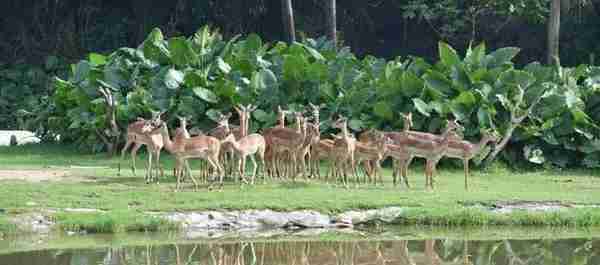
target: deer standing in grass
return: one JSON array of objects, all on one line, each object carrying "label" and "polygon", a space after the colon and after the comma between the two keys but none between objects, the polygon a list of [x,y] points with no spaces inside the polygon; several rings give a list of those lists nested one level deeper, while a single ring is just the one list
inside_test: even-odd
[{"label": "deer standing in grass", "polygon": [[[180,127],[177,128],[175,132],[174,139],[175,143],[181,139],[186,139],[190,138],[190,134],[187,129],[187,126],[188,120],[191,120],[191,117],[185,117],[177,116],[177,117],[179,121]],[[173,175],[177,178],[179,173],[180,174],[183,172],[178,172],[177,170],[179,167],[179,165],[175,165],[174,169],[174,173]],[[187,169],[188,167],[189,169],[189,165],[185,165]]]},{"label": "deer standing in grass", "polygon": [[[299,158],[301,150],[307,146],[317,141],[318,141],[318,128],[313,125],[307,125],[305,122],[306,128],[306,134],[299,133],[295,130],[290,128],[272,128],[269,132],[269,139],[268,143],[272,147],[275,154],[279,153],[288,152],[291,156],[291,163],[286,167],[290,170],[286,170],[294,181],[298,173],[297,170],[298,167],[297,162]],[[275,161],[281,162],[280,160],[276,159]]]},{"label": "deer standing in grass", "polygon": [[[157,179],[158,171],[160,171],[160,176],[164,176],[164,171],[160,164],[160,151],[165,144],[161,141],[159,131],[157,129],[160,123],[160,118],[165,112],[161,112],[153,116],[152,120],[147,120],[138,117],[137,120],[128,126],[126,135],[127,141],[121,152],[121,157],[118,166],[118,175],[120,175],[121,167],[121,162],[124,158],[126,152],[131,145],[134,145],[131,152],[132,160],[132,171],[135,177],[136,172],[136,168],[135,164],[137,152],[142,145],[146,145],[148,150],[148,162],[146,168],[145,180],[148,184],[155,176]],[[153,166],[152,160],[155,159],[154,168],[156,175],[152,174]]]},{"label": "deer standing in grass", "polygon": [[[321,178],[320,171],[320,164],[321,160],[325,160],[330,159],[334,156],[334,141],[330,139],[324,139],[318,141],[311,146],[310,151],[310,175],[319,179]],[[332,171],[332,165],[330,165],[330,170],[326,173],[325,178],[327,180],[329,175]]]},{"label": "deer standing in grass", "polygon": [[[306,174],[306,162],[308,159],[308,166],[311,170],[309,174],[312,178],[312,170],[313,165],[311,164],[312,162],[310,149],[311,150],[315,144],[316,145],[320,139],[317,141],[313,144],[306,147],[302,150],[301,151],[300,156],[305,174]],[[308,125],[315,126],[317,127],[319,138],[320,138],[320,106],[309,103],[309,105],[313,119],[313,123],[308,122]]]},{"label": "deer standing in grass", "polygon": [[[364,161],[365,169],[365,175],[369,178],[369,182],[374,182],[377,186],[377,178],[383,186],[383,180],[381,174],[381,162],[385,159],[387,151],[388,145],[394,143],[382,132],[375,131],[374,141],[369,143],[365,143],[358,141],[356,142],[355,151],[355,163],[359,164]],[[372,166],[368,165],[372,162]]]},{"label": "deer standing in grass", "polygon": [[[446,153],[449,143],[454,131],[462,127],[454,120],[449,120],[446,127],[438,139],[435,135],[427,137],[416,137],[409,135],[406,133],[393,133],[389,134],[390,138],[394,141],[394,144],[401,145],[409,155],[409,157],[420,157],[426,159],[426,166],[425,170],[426,180],[426,188],[433,189],[434,175],[436,171],[436,167],[440,160]],[[407,161],[399,161],[402,168],[401,172],[407,172]]]},{"label": "deer standing in grass", "polygon": [[[209,131],[208,135],[215,137],[221,141],[225,139],[228,135],[233,133],[236,139],[240,139],[242,134],[240,126],[232,126],[229,124],[229,120],[232,116],[231,112],[226,114],[219,114],[217,118],[217,127],[216,127]],[[231,161],[233,161],[233,150],[230,143],[222,143],[221,150],[219,160],[225,169],[227,175],[232,175],[233,169]]]},{"label": "deer standing in grass", "polygon": [[264,162],[265,160],[265,166],[267,175],[272,179],[276,176],[281,178],[282,174],[275,166],[275,160],[277,159],[277,155],[273,150],[271,142],[270,133],[273,128],[285,128],[286,115],[291,112],[287,110],[283,110],[280,106],[278,106],[277,117],[277,126],[263,130],[263,136],[265,140],[266,144],[265,157]]},{"label": "deer standing in grass", "polygon": [[334,139],[334,150],[333,148],[334,161],[333,170],[334,178],[341,177],[344,185],[347,185],[348,168],[350,168],[351,172],[355,172],[355,163],[354,154],[356,143],[356,139],[352,137],[348,131],[347,124],[347,118],[340,116],[338,120],[333,123],[332,127],[337,128],[341,130],[341,137],[337,139]]},{"label": "deer standing in grass", "polygon": [[[453,134],[449,141],[448,147],[444,155],[446,157],[460,159],[463,161],[464,177],[464,184],[465,190],[468,190],[469,161],[479,154],[489,142],[495,143],[499,139],[494,132],[488,131],[483,131],[482,136],[479,142],[475,143],[470,142],[462,139],[458,136]],[[412,161],[413,157],[411,157],[406,161],[407,167]],[[422,137],[421,133],[410,134],[417,137]],[[438,141],[442,141],[439,138]]]},{"label": "deer standing in grass", "polygon": [[255,157],[257,155],[263,166],[263,181],[264,179],[264,156],[266,145],[264,137],[259,134],[254,134],[246,135],[249,127],[249,120],[251,112],[255,110],[255,106],[250,105],[246,106],[238,106],[241,115],[240,120],[243,133],[245,135],[237,141],[232,133],[221,142],[226,143],[230,143],[232,147],[239,159],[238,162],[238,171],[242,180],[245,181],[245,161],[249,155],[254,166],[251,180],[251,184],[255,184],[254,183],[258,167]]},{"label": "deer standing in grass", "polygon": [[[179,138],[174,141],[170,139],[168,128],[165,122],[160,128],[160,135],[162,136],[162,140],[165,144],[165,148],[174,155],[176,160],[177,170],[180,173],[177,179],[176,190],[179,190],[184,165],[187,166],[187,159],[196,158],[206,159],[210,165],[219,176],[219,182],[221,189],[223,186],[223,169],[219,162],[219,156],[221,143],[217,138],[203,135],[189,138]],[[198,183],[193,176],[191,171],[188,167],[187,171],[196,188],[198,187]]]}]

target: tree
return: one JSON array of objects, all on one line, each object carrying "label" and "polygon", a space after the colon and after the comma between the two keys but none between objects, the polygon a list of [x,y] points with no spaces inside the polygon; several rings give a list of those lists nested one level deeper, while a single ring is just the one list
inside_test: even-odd
[{"label": "tree", "polygon": [[331,41],[333,41],[335,47],[337,47],[337,36],[336,31],[337,33],[336,17],[337,19],[336,10],[336,0],[327,0],[327,6],[326,10],[327,14],[327,34],[326,34]]},{"label": "tree", "polygon": [[282,12],[284,28],[284,32],[285,38],[288,43],[292,43],[296,41],[295,34],[295,30],[294,19],[292,1],[290,0],[282,0],[282,7],[283,11]]},{"label": "tree", "polygon": [[560,26],[561,4],[561,0],[552,0],[551,5],[551,11],[548,23],[547,49],[547,64],[558,64],[559,60],[559,44]]}]

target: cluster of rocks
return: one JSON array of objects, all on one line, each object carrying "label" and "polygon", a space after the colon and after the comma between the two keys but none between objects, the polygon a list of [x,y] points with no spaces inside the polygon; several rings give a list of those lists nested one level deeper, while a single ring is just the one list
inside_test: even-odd
[{"label": "cluster of rocks", "polygon": [[382,223],[389,224],[401,217],[404,212],[403,208],[397,207],[389,207],[380,209],[361,211],[349,211],[335,215],[328,215],[315,211],[307,210],[287,212],[279,212],[271,210],[258,210],[230,211],[226,212],[218,211],[187,212],[183,213],[177,212],[158,214],[169,220],[181,224],[185,230],[242,230],[251,229],[255,230],[274,229],[286,229],[290,230],[297,229],[348,228],[363,224],[374,223]]}]

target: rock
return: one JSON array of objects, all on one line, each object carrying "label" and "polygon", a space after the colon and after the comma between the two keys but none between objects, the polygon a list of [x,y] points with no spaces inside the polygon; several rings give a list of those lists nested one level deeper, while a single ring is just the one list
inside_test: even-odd
[{"label": "rock", "polygon": [[354,225],[361,224],[378,221],[386,223],[392,223],[403,214],[403,208],[397,207],[389,207],[385,208],[365,211],[350,211],[342,213],[335,217],[335,222],[339,224]]},{"label": "rock", "polygon": [[20,145],[32,143],[40,143],[40,138],[36,137],[34,133],[30,131],[18,130],[0,130],[0,146],[8,146],[14,143],[16,143]]}]

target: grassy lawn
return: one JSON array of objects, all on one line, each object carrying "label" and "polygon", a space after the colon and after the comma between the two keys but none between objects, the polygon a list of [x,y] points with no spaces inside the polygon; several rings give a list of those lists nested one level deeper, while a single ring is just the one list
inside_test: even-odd
[{"label": "grassy lawn", "polygon": [[[411,169],[409,178],[413,188],[393,187],[389,168],[384,171],[385,187],[366,185],[357,188],[345,189],[317,181],[292,183],[284,181],[274,181],[250,187],[227,182],[223,192],[208,192],[205,188],[194,193],[189,185],[184,192],[172,193],[175,184],[171,172],[172,158],[166,154],[161,156],[167,176],[158,184],[144,184],[143,177],[146,158],[143,154],[138,158],[138,176],[132,176],[128,160],[124,161],[122,175],[117,177],[118,158],[108,159],[105,154],[81,154],[69,148],[53,145],[37,145],[39,146],[0,147],[0,170],[15,170],[17,175],[19,171],[30,170],[60,171],[67,175],[60,181],[30,181],[0,179],[0,208],[9,213],[33,211],[42,208],[94,208],[117,212],[171,211],[175,210],[182,211],[212,209],[257,209],[266,208],[280,210],[311,209],[333,213],[351,209],[365,209],[392,206],[410,207],[407,217],[401,222],[448,225],[497,224],[600,225],[600,210],[576,209],[555,213],[535,214],[520,212],[507,215],[490,214],[484,211],[464,206],[476,203],[489,204],[500,201],[555,201],[600,204],[600,180],[598,171],[574,170],[565,171],[551,170],[539,170],[527,172],[516,172],[497,166],[487,172],[473,170],[470,180],[470,191],[464,191],[462,168],[441,168],[438,174],[435,192],[425,192],[422,165],[416,164]],[[192,168],[199,168],[194,162]]]}]

